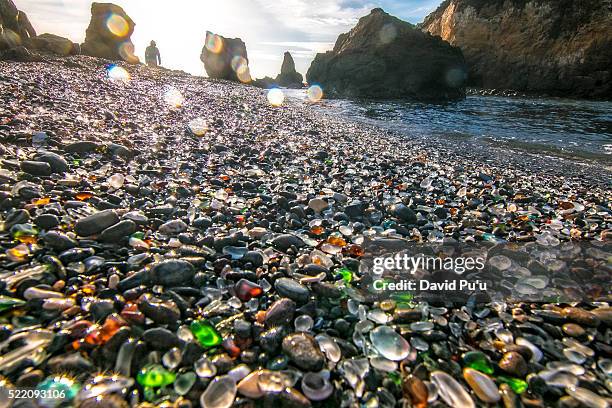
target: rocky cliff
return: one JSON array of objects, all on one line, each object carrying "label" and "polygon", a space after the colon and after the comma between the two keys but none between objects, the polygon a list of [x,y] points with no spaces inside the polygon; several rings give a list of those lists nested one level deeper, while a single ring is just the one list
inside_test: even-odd
[{"label": "rocky cliff", "polygon": [[114,60],[123,60],[132,63],[140,62],[134,54],[134,46],[130,39],[135,27],[134,22],[121,7],[111,3],[99,3],[93,2],[91,8],[91,18],[90,23],[86,31],[86,38],[81,47],[82,54]]},{"label": "rocky cliff", "polygon": [[438,100],[459,99],[464,97],[465,62],[461,50],[440,39],[417,29],[412,25],[386,13],[381,9],[374,9],[369,15],[361,18],[356,26],[349,32],[339,36],[333,50],[323,54],[317,54],[307,74],[308,82],[322,85],[327,95],[349,97],[384,98],[408,98],[426,100]]},{"label": "rocky cliff", "polygon": [[474,87],[508,89],[549,95],[612,99],[612,6],[608,0],[445,0],[438,9],[424,20],[423,29],[446,40],[462,49],[469,67],[469,85]]}]

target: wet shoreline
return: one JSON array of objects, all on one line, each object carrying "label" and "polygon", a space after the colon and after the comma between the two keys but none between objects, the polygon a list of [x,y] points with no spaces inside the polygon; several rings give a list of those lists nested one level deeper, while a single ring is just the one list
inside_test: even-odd
[{"label": "wet shoreline", "polygon": [[[408,138],[421,137],[425,139],[441,138],[451,140],[466,140],[474,143],[498,145],[503,148],[508,147],[515,151],[546,155],[582,162],[600,163],[609,166],[612,160],[609,151],[612,134],[610,129],[609,102],[508,97],[472,97],[461,102],[433,105],[404,101],[328,100],[319,107],[321,111],[398,132]],[[303,91],[288,90],[288,94],[294,99],[300,100],[304,98]]]}]

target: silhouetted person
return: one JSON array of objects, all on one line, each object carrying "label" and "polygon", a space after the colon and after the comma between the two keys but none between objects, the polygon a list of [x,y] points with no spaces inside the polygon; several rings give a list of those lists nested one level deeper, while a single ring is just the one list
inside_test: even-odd
[{"label": "silhouetted person", "polygon": [[151,41],[150,46],[146,48],[145,55],[145,60],[147,65],[151,67],[156,67],[161,64],[161,59],[159,50],[156,46],[156,45],[155,41]]}]

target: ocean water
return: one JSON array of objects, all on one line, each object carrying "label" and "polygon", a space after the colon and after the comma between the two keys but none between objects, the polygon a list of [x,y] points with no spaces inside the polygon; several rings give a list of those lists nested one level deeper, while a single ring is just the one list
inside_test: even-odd
[{"label": "ocean water", "polygon": [[[369,101],[323,100],[314,108],[342,115],[348,118],[373,124],[411,136],[472,139],[477,142],[503,146],[512,149],[576,159],[601,162],[607,165],[612,164],[612,102],[570,100],[566,99],[482,96],[469,96],[463,101],[441,104],[430,104],[402,101]],[[285,90],[290,99],[305,100],[305,91]]]}]

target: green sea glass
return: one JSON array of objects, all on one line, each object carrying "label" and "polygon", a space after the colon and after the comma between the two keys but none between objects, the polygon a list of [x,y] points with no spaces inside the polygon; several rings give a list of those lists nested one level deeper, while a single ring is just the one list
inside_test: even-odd
[{"label": "green sea glass", "polygon": [[501,383],[505,383],[509,385],[512,389],[512,390],[518,394],[522,394],[523,393],[527,390],[528,386],[527,382],[521,379],[504,376],[500,376],[496,379]]},{"label": "green sea glass", "polygon": [[347,268],[342,268],[337,271],[341,276],[344,282],[347,283],[347,284],[352,282],[353,278],[353,272],[351,271]]},{"label": "green sea glass", "polygon": [[213,326],[209,322],[202,320],[198,321],[194,321],[190,326],[191,331],[200,344],[202,346],[206,348],[214,347],[219,345],[223,342],[222,338]]},{"label": "green sea glass", "polygon": [[137,376],[137,380],[139,384],[145,387],[149,387],[154,388],[163,387],[173,383],[176,378],[176,374],[172,373],[159,364],[153,364],[145,367],[139,372]]},{"label": "green sea glass", "polygon": [[477,351],[471,351],[463,354],[463,362],[465,367],[468,367],[489,375],[494,373],[494,368],[492,364],[488,358],[484,353]]},{"label": "green sea glass", "polygon": [[35,227],[29,224],[16,224],[18,225],[14,225],[11,229],[11,233],[13,234],[13,238],[17,239],[21,237],[28,236],[37,236],[39,232]]},{"label": "green sea glass", "polygon": [[399,373],[396,371],[391,371],[393,372],[388,372],[387,376],[397,385],[401,385],[402,380],[401,377],[400,373]]},{"label": "green sea glass", "polygon": [[10,309],[24,305],[26,302],[22,300],[6,296],[0,295],[0,312],[3,312]]},{"label": "green sea glass", "polygon": [[131,238],[144,239],[145,235],[143,232],[138,231],[138,232],[133,233],[131,236]]}]

